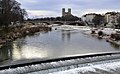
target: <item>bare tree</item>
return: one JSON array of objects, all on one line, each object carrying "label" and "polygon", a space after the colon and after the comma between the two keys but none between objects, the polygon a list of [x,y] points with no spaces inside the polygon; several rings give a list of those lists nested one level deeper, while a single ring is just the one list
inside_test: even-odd
[{"label": "bare tree", "polygon": [[22,9],[21,10],[20,5],[22,5],[15,0],[1,0],[0,3],[0,16],[1,14],[0,19],[0,24],[7,26],[12,22],[20,21],[21,23],[24,19],[24,16],[28,15],[26,14],[28,13],[24,10],[26,9]]}]

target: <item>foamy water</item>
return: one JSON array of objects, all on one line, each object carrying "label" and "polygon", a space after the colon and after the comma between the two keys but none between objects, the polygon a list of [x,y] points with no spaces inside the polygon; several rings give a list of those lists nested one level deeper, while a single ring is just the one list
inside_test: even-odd
[{"label": "foamy water", "polygon": [[23,67],[11,68],[3,70],[0,71],[0,74],[26,74],[26,73],[29,74],[119,74],[120,72],[120,58],[119,60],[120,54],[114,54],[114,55],[98,56],[94,57],[80,58],[73,59],[69,60],[56,61],[45,63],[36,64],[32,65],[25,66]]}]

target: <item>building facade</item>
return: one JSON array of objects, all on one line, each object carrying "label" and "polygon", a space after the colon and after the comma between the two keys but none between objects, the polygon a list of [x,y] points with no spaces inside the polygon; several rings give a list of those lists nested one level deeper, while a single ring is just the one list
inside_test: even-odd
[{"label": "building facade", "polygon": [[92,13],[88,13],[90,14],[86,14],[82,16],[82,20],[88,24],[93,24],[93,21],[94,17],[98,14]]},{"label": "building facade", "polygon": [[120,13],[118,12],[107,12],[105,15],[105,21],[107,24],[107,26],[114,26],[120,24],[118,22],[119,16],[120,18]]}]

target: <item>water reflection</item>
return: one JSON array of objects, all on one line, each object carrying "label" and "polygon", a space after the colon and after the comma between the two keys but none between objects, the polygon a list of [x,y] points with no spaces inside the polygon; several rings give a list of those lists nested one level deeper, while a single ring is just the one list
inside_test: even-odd
[{"label": "water reflection", "polygon": [[113,48],[118,49],[120,48],[120,45],[114,44],[115,43],[110,43],[110,44]]},{"label": "water reflection", "polygon": [[[22,38],[23,39],[18,39],[17,41],[13,43],[13,47],[12,54],[13,56],[11,57],[15,60],[26,59],[41,58],[46,57],[47,56],[47,52],[40,48],[33,45],[27,43],[26,39]],[[36,34],[35,36],[37,36]]]},{"label": "water reflection", "polygon": [[[26,59],[41,58],[46,57],[47,56],[47,52],[37,47],[32,46],[28,45],[21,46],[23,47],[20,49],[15,48],[17,47],[16,44],[13,50],[13,55],[12,53],[13,57],[11,57],[15,60]],[[19,50],[20,50],[20,51],[19,52]]]},{"label": "water reflection", "polygon": [[98,40],[101,41],[103,39],[100,37],[98,37]]},{"label": "water reflection", "polygon": [[15,47],[15,45],[17,49],[21,49],[23,45],[26,45],[26,41],[25,38],[21,38],[21,39],[16,40],[18,41],[13,41],[15,42],[13,46]]},{"label": "water reflection", "polygon": [[12,50],[10,50],[14,48],[12,46],[14,45],[11,43],[6,43],[6,45],[0,49],[0,62],[5,60],[9,60],[7,59],[12,60]]},{"label": "water reflection", "polygon": [[61,35],[62,33],[61,37],[62,35],[62,41],[65,41],[67,38],[67,41],[70,41],[71,35],[70,31],[62,31]]}]

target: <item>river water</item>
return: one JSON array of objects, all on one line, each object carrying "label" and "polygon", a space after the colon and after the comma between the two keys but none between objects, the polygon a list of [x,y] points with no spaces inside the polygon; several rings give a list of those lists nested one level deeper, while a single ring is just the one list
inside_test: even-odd
[{"label": "river water", "polygon": [[54,30],[47,32],[37,33],[34,35],[24,37],[16,40],[16,41],[9,43],[8,43],[3,47],[0,50],[0,61],[10,60],[13,61],[27,59],[33,59],[40,58],[38,59],[51,58],[62,57],[66,56],[77,55],[81,55],[85,54],[94,53],[105,52],[118,51],[120,50],[120,46],[106,42],[107,41],[103,39],[99,39],[95,37],[89,36],[91,35],[86,35],[79,31],[75,32],[67,31],[55,30]]}]

